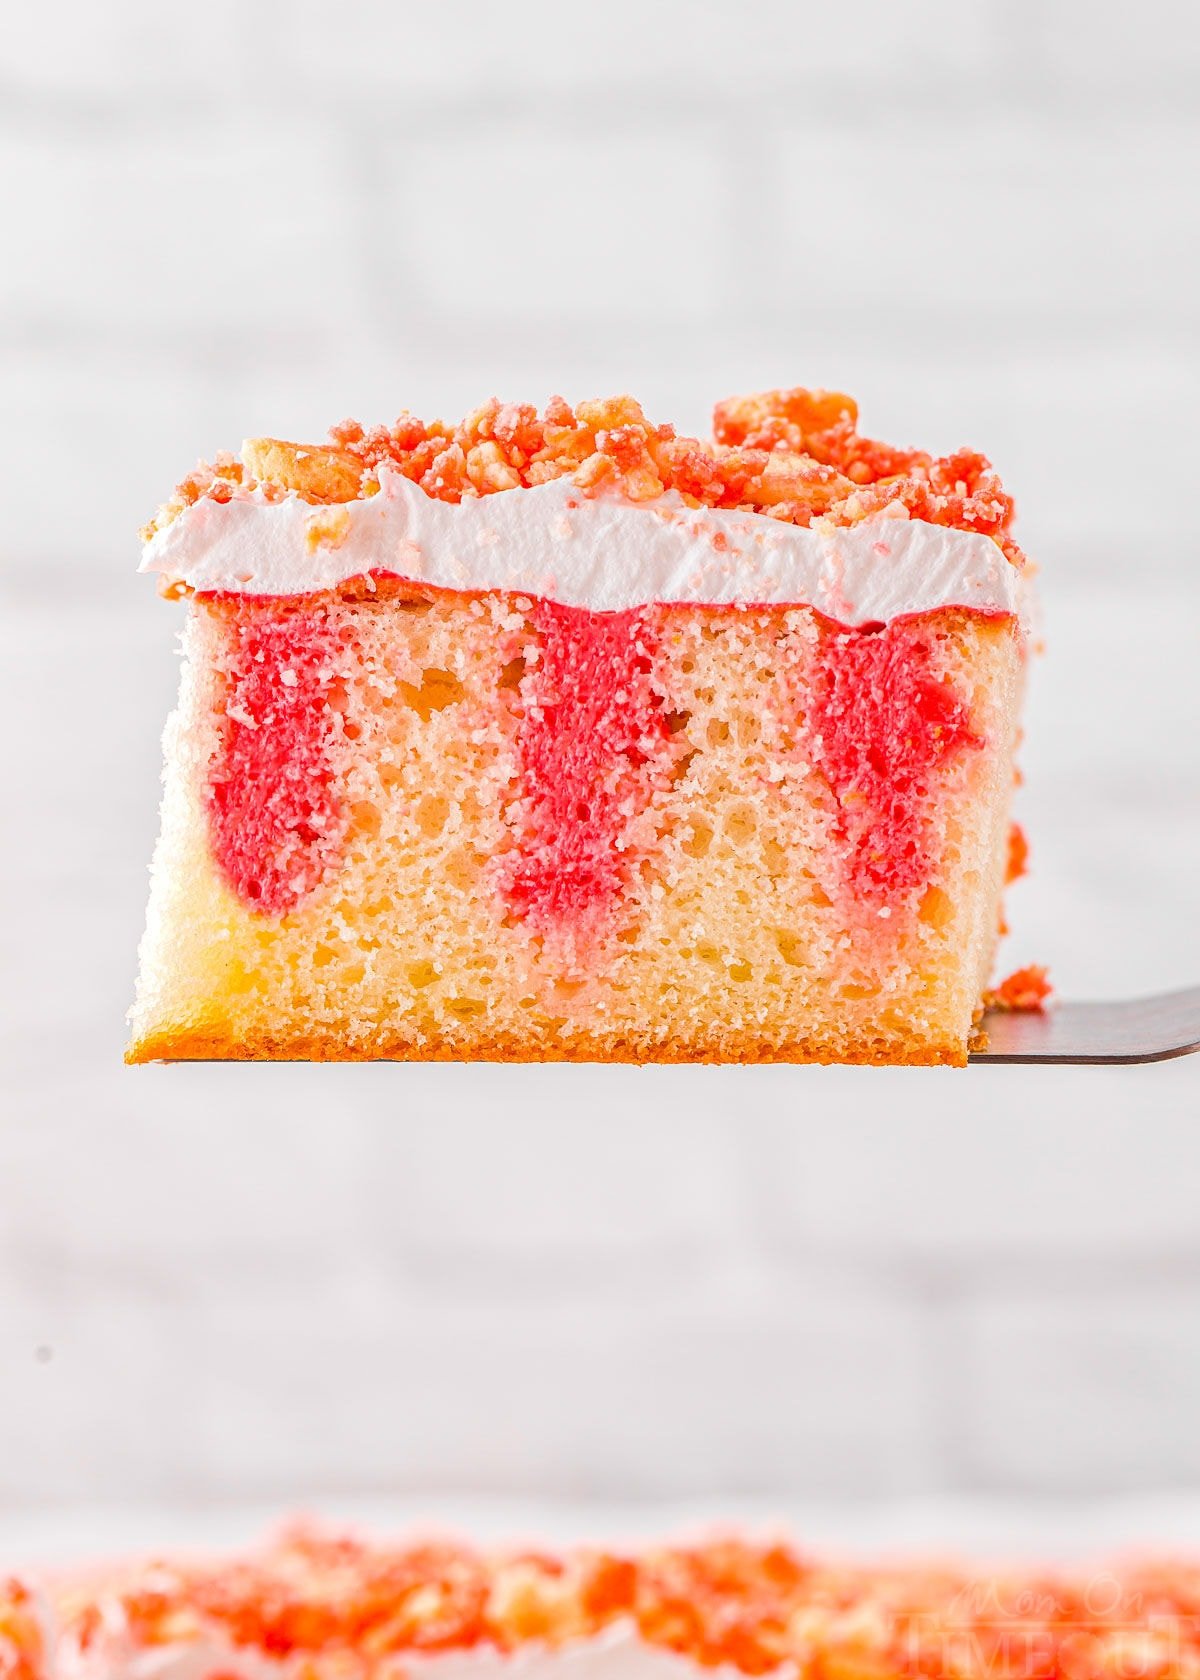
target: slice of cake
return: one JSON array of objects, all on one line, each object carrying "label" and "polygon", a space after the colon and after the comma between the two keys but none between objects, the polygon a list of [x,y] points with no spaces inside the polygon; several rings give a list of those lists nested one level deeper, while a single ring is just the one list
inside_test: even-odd
[{"label": "slice of cake", "polygon": [[129,1058],[396,1058],[963,1063],[991,968],[1009,849],[1009,808],[1026,649],[1023,558],[1010,537],[1012,503],[982,456],[894,449],[858,435],[854,402],[842,395],[793,389],[720,404],[710,445],[648,423],[631,399],[534,408],[487,403],[455,428],[404,417],[389,431],[342,425],[326,447],[259,439],[187,479],[147,532],[143,568],[187,600],[181,697],[166,736],[165,794]]},{"label": "slice of cake", "polygon": [[487,1555],[460,1544],[372,1547],[354,1539],[298,1535],[254,1557],[192,1565],[150,1564],[69,1608],[59,1665],[64,1680],[523,1680],[695,1680],[707,1673],[800,1680],[1195,1680],[1200,1673],[1200,1563],[1131,1565],[1090,1571],[975,1573],[952,1565],[874,1567],[814,1561],[787,1546],[734,1539],[621,1554],[596,1551]]}]

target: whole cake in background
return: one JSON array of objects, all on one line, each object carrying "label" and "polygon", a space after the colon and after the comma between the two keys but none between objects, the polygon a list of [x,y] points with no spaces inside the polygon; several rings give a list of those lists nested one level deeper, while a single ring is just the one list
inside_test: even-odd
[{"label": "whole cake in background", "polygon": [[58,1637],[45,1643],[41,1665],[16,1672],[17,1680],[504,1680],[691,1680],[717,1669],[727,1677],[774,1675],[781,1680],[1196,1680],[1200,1673],[1200,1561],[1150,1561],[1091,1570],[971,1572],[965,1566],[927,1563],[877,1567],[810,1558],[788,1545],[732,1538],[630,1551],[490,1552],[448,1541],[387,1545],[299,1530],[250,1555],[199,1561],[157,1560],[58,1582],[51,1596]]},{"label": "whole cake in background", "polygon": [[648,422],[631,398],[535,408],[489,402],[454,427],[403,417],[390,430],[341,425],[323,447],[260,439],[188,477],[147,530],[143,568],[188,602],[181,697],[166,734],[165,795],[129,1059],[216,1058],[797,1061],[963,1064],[984,1003],[1014,846],[1009,814],[1027,644],[1025,563],[1011,536],[1012,502],[983,456],[895,449],[859,435],[855,403],[841,394],[791,389],[720,403],[710,444]]}]

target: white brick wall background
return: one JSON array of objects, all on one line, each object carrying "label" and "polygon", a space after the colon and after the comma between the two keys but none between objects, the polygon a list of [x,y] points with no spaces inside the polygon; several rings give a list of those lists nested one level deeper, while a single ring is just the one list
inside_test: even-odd
[{"label": "white brick wall background", "polygon": [[[618,0],[598,10],[545,5],[253,4],[76,3],[17,9],[0,35],[0,525],[3,733],[0,1139],[0,1537],[11,1549],[198,1524],[220,1510],[506,1499],[543,1517],[564,1499],[646,1512],[774,1506],[861,1536],[882,1500],[909,1513],[889,1534],[944,1537],[948,1510],[1074,1512],[1090,1536],[1098,1500],[1175,1500],[1177,1531],[1200,1535],[1200,1070],[917,1073],[828,1070],[121,1068],[119,1053],[154,826],[159,732],[174,676],[172,610],[131,576],[137,524],[194,458],[260,430],[315,437],[344,413],[457,412],[491,392],[524,399],[634,389],[655,415],[702,429],[715,396],[783,381],[845,385],[878,436],[987,448],[1020,496],[1023,540],[1044,566],[1048,654],[1035,678],[1022,813],[1035,839],[1035,874],[1014,892],[1011,961],[1046,958],[1064,992],[1110,994],[1200,979],[1200,581],[1194,516],[1200,269],[1200,19],[1191,4],[1010,0],[829,5]],[[1002,1544],[1005,1524],[986,1516],[971,1531]]]}]

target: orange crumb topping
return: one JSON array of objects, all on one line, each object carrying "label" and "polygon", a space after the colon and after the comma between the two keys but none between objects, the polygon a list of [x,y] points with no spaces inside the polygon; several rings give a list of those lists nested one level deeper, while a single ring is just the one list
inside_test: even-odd
[{"label": "orange crumb topping", "polygon": [[[398,1673],[404,1655],[488,1646],[509,1651],[529,1640],[553,1646],[596,1635],[618,1620],[635,1628],[644,1641],[708,1667],[729,1663],[748,1676],[764,1675],[787,1663],[798,1680],[914,1680],[952,1674],[959,1680],[1080,1680],[1080,1676],[1136,1674],[1143,1680],[1194,1679],[1200,1663],[1200,1565],[1150,1563],[1084,1578],[1027,1573],[975,1578],[961,1568],[926,1566],[884,1569],[816,1564],[786,1547],[731,1540],[648,1551],[636,1557],[581,1551],[558,1557],[533,1552],[488,1558],[464,1546],[442,1543],[391,1549],[300,1533],[257,1560],[189,1570],[156,1564],[117,1594],[121,1637],[142,1648],[217,1636],[277,1658],[298,1658],[306,1680]],[[114,1624],[111,1602],[106,1616],[77,1611],[67,1633],[86,1654]],[[1122,1664],[1136,1650],[1137,1669]]]},{"label": "orange crumb topping", "polygon": [[1014,971],[985,995],[985,1007],[1013,1011],[1042,1011],[1052,992],[1052,988],[1045,966],[1031,965]]},{"label": "orange crumb topping", "polygon": [[1029,847],[1027,838],[1021,825],[1015,821],[1010,824],[1005,882],[1011,884],[1020,879],[1028,872],[1028,863]]},{"label": "orange crumb topping", "polygon": [[16,1578],[0,1578],[0,1680],[40,1680],[45,1670],[46,1651],[42,1628],[33,1594],[23,1582]]},{"label": "orange crumb topping", "polygon": [[[848,525],[888,507],[902,508],[913,518],[990,535],[1018,565],[1023,558],[1010,537],[1013,503],[984,455],[966,449],[941,458],[914,449],[897,449],[858,434],[855,402],[844,394],[795,388],[722,401],[715,409],[713,442],[678,436],[672,426],[649,423],[638,403],[628,396],[581,402],[573,408],[557,396],[540,412],[532,405],[487,401],[454,426],[402,414],[393,426],[367,429],[350,420],[331,429],[327,473],[310,475],[309,500],[343,500],[354,495],[354,464],[358,464],[358,495],[373,494],[381,465],[397,470],[432,496],[449,501],[538,485],[570,475],[585,494],[614,490],[634,501],[648,501],[672,489],[691,504],[756,512],[802,526],[821,516]],[[274,444],[260,439],[253,458],[260,477],[226,454],[185,477],[149,532],[203,495],[223,502],[252,489],[280,495],[285,492],[271,475]]]}]

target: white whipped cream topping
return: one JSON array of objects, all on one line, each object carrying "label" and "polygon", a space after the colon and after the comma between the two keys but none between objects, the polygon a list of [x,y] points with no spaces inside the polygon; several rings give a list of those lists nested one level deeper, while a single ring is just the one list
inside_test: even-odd
[{"label": "white whipped cream topping", "polygon": [[294,493],[271,503],[256,492],[221,503],[204,496],[155,534],[145,548],[140,571],[160,573],[200,590],[286,596],[324,589],[373,572],[390,572],[410,581],[460,591],[504,590],[598,611],[616,611],[652,602],[764,605],[807,604],[842,624],[855,625],[953,606],[1006,614],[1022,610],[1022,575],[988,536],[910,519],[899,506],[849,527],[798,527],[757,513],[689,507],[675,491],[645,503],[584,495],[569,479],[450,503],[431,497],[396,471],[383,468],[378,495],[346,504],[313,506]]},{"label": "white whipped cream topping", "polygon": [[[509,1653],[487,1646],[429,1654],[403,1653],[388,1659],[387,1669],[414,1680],[743,1680],[734,1667],[703,1668],[691,1659],[643,1641],[632,1623],[618,1622],[597,1636],[554,1647],[532,1641]],[[85,1651],[68,1646],[60,1663],[59,1680],[207,1680],[216,1675],[235,1675],[240,1680],[289,1680],[307,1665],[304,1653],[281,1659],[212,1635],[150,1647],[138,1646],[111,1618],[102,1638],[93,1641]],[[790,1663],[774,1671],[777,1680],[790,1680],[795,1670]]]}]

